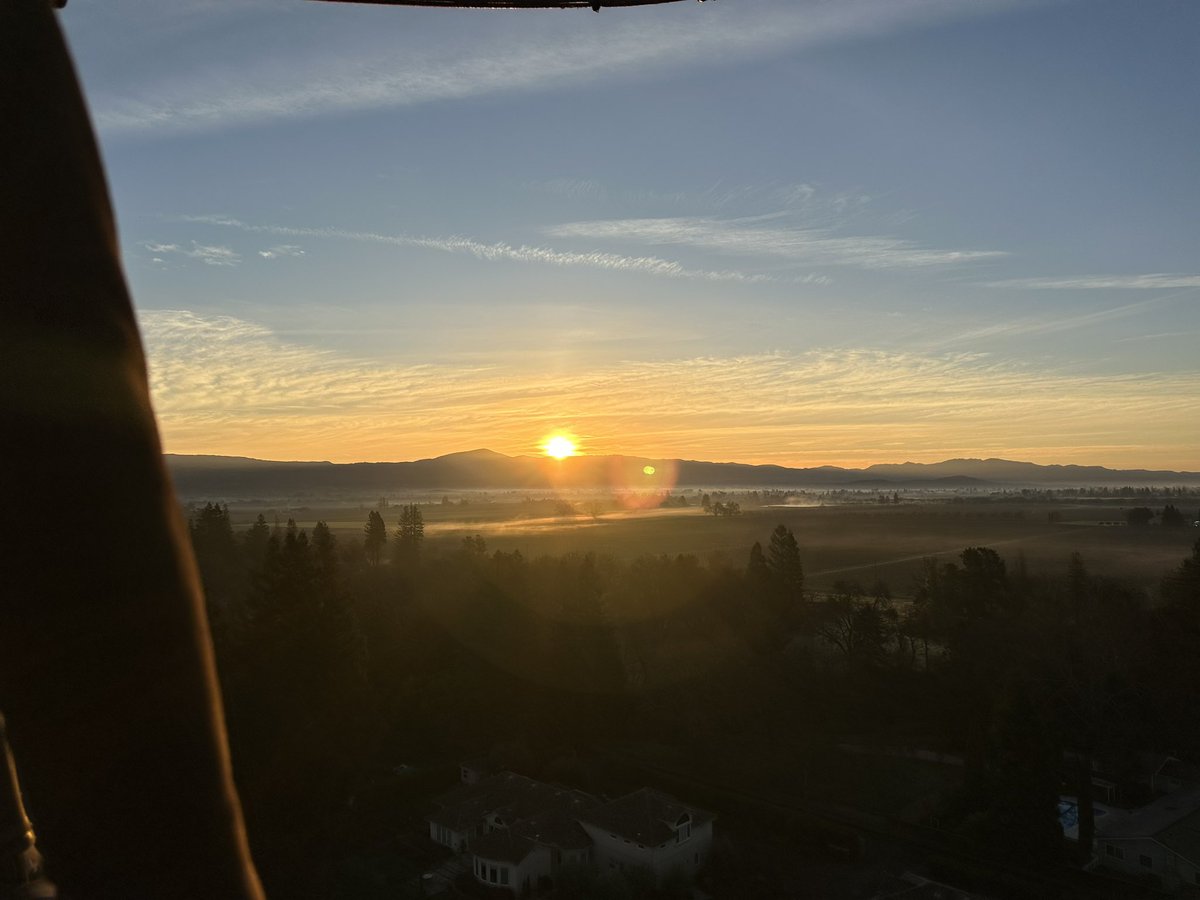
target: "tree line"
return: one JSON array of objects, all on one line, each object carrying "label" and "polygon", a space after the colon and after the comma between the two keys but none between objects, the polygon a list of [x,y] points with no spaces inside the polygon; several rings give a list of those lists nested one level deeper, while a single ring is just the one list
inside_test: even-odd
[{"label": "tree line", "polygon": [[1200,545],[1150,593],[1091,573],[1079,555],[1069,556],[1057,576],[1034,576],[987,547],[968,547],[952,562],[925,560],[900,604],[885,583],[840,582],[828,593],[807,588],[801,546],[783,524],[748,549],[744,566],[690,556],[644,556],[627,563],[588,553],[530,559],[518,552],[490,552],[482,536],[467,537],[452,552],[426,553],[420,506],[403,506],[390,524],[372,510],[359,538],[336,538],[323,522],[307,530],[258,521],[238,532],[224,507],[209,504],[193,513],[190,530],[206,588],[238,780],[263,875],[281,896],[337,896],[338,864],[363,813],[346,805],[381,771],[401,760],[457,759],[489,751],[503,764],[564,781],[585,778],[570,763],[600,743],[631,737],[687,744],[727,733],[771,740],[874,731],[882,741],[902,731],[964,758],[964,785],[938,813],[943,824],[998,850],[1053,864],[1062,854],[1056,800],[1063,791],[1079,795],[1082,844],[1091,839],[1091,766],[1101,762],[1135,798],[1137,754],[1151,749],[1200,760],[1200,654]]}]

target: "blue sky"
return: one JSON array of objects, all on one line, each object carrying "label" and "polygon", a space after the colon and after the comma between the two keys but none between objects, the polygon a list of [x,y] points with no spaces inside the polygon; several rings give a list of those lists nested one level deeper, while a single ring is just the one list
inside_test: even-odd
[{"label": "blue sky", "polygon": [[73,1],[62,14],[104,147],[167,450],[280,458],[407,459],[476,447],[531,453],[552,430],[572,433],[587,451],[814,465],[1000,455],[1037,461],[1200,469],[1200,186],[1196,148],[1200,146],[1200,6],[1189,0],[1038,2],[1034,0],[717,0],[624,10],[498,12],[406,9],[280,0],[205,0],[169,6],[145,0]]}]

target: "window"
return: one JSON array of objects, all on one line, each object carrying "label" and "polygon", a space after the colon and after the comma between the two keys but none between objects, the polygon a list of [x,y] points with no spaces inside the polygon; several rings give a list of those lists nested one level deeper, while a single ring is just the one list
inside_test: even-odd
[{"label": "window", "polygon": [[1107,843],[1105,847],[1105,852],[1107,856],[1123,860],[1125,857],[1125,853],[1123,849]]},{"label": "window", "polygon": [[509,871],[507,867],[505,867],[500,869],[500,884],[505,885],[509,885]]},{"label": "window", "polygon": [[1153,861],[1151,857],[1143,854],[1139,856],[1139,863],[1141,866],[1149,869],[1153,869]]}]

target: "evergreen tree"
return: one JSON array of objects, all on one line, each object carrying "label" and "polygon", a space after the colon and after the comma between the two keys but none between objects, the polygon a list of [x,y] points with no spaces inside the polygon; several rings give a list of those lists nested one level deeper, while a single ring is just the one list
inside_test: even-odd
[{"label": "evergreen tree", "polygon": [[767,565],[776,583],[789,599],[800,600],[804,584],[804,574],[798,544],[791,529],[780,523],[773,532],[770,539],[767,557]]},{"label": "evergreen tree", "polygon": [[754,586],[761,586],[769,583],[771,574],[761,543],[756,541],[751,549],[746,571],[747,582]]},{"label": "evergreen tree", "polygon": [[365,535],[364,546],[367,558],[372,566],[378,566],[383,547],[387,540],[387,529],[383,519],[378,511],[372,510],[369,514],[364,530]]},{"label": "evergreen tree", "polygon": [[419,558],[421,545],[424,537],[423,515],[418,504],[405,504],[401,510],[399,525],[395,534],[396,541],[395,550],[397,561],[403,563],[413,563]]}]

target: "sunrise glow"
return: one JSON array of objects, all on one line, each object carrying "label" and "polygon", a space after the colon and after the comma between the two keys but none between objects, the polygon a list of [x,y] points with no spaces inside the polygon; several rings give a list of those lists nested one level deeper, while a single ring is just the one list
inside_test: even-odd
[{"label": "sunrise glow", "polygon": [[547,456],[560,460],[577,454],[576,444],[570,439],[562,435],[554,435],[547,439],[542,448]]}]

